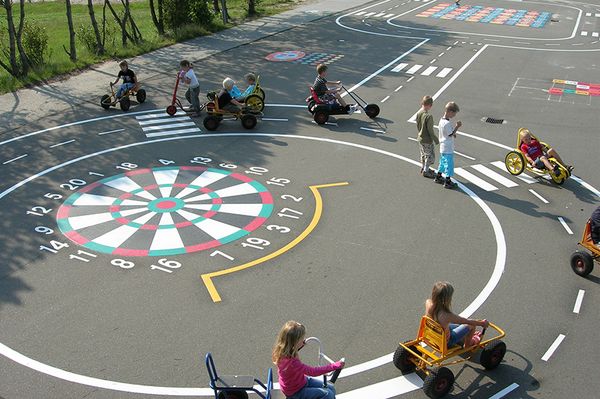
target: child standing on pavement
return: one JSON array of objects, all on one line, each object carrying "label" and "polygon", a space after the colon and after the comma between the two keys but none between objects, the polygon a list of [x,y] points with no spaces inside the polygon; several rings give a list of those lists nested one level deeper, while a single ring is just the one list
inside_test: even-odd
[{"label": "child standing on pavement", "polygon": [[299,358],[298,352],[304,345],[305,334],[306,332],[305,326],[295,321],[289,321],[284,324],[277,337],[272,354],[272,361],[277,366],[279,378],[279,382],[281,390],[287,399],[335,399],[335,387],[329,383],[325,389],[322,379],[309,378],[306,376],[316,377],[330,372],[343,367],[344,363],[340,361],[334,363],[326,366],[316,367],[312,367],[302,363]]},{"label": "child standing on pavement", "polygon": [[[434,181],[440,184],[444,184],[444,188],[452,189],[458,185],[450,179],[454,173],[454,141],[458,130],[462,125],[462,121],[457,121],[455,125],[450,119],[454,118],[459,111],[458,105],[454,102],[450,102],[446,104],[444,116],[440,120],[438,126],[439,131],[440,153],[440,160],[437,174]],[[445,179],[441,176],[445,174]]]},{"label": "child standing on pavement", "polygon": [[200,112],[200,106],[199,95],[200,91],[199,84],[198,80],[193,70],[192,64],[186,60],[182,60],[180,63],[181,70],[180,74],[180,78],[184,83],[190,85],[185,95],[186,99],[190,102],[191,106],[189,110],[193,112],[191,116],[199,116]]},{"label": "child standing on pavement", "polygon": [[439,143],[439,140],[434,131],[433,117],[429,112],[433,104],[433,99],[429,96],[424,96],[421,102],[422,107],[416,115],[416,119],[418,134],[417,140],[419,144],[422,167],[421,172],[422,176],[429,178],[435,178],[434,172],[430,170],[430,166],[435,162],[435,145]]}]

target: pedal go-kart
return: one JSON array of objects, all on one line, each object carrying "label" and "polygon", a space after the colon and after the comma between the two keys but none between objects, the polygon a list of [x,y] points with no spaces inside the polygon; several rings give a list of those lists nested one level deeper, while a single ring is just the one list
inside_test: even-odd
[{"label": "pedal go-kart", "polygon": [[[205,361],[210,380],[209,387],[214,390],[215,399],[248,399],[248,392],[252,392],[256,394],[261,398],[266,399],[270,399],[273,386],[272,368],[268,372],[267,383],[265,384],[253,376],[241,375],[218,375],[211,353],[206,353]],[[263,393],[254,385],[256,384],[265,391]]]},{"label": "pedal go-kart", "polygon": [[[516,149],[509,152],[505,158],[505,166],[509,173],[516,176],[521,174],[526,170],[538,176],[542,176],[549,175],[556,184],[562,185],[571,175],[568,169],[553,157],[548,156],[548,161],[553,165],[557,165],[561,174],[557,175],[552,171],[548,171],[547,169],[538,169],[529,164],[521,150],[521,132],[529,130],[525,128],[520,128],[517,133],[517,145]],[[545,150],[551,147],[547,144],[540,141],[540,143]],[[530,133],[532,138],[537,139],[531,132]]]},{"label": "pedal go-kart", "polygon": [[592,240],[591,233],[591,221],[588,220],[584,229],[581,241],[577,244],[579,245],[589,252],[576,250],[571,256],[571,260],[570,261],[572,269],[577,275],[584,277],[591,273],[594,267],[594,261],[600,263],[600,248],[597,247]]},{"label": "pedal go-kart", "polygon": [[112,106],[114,106],[118,103],[122,111],[128,111],[131,105],[131,97],[135,98],[139,104],[144,103],[146,99],[146,91],[141,86],[139,82],[135,84],[133,88],[126,91],[123,96],[119,100],[116,95],[112,81],[109,86],[110,87],[109,92],[111,94],[106,94],[101,97],[100,104],[103,109],[108,109]]},{"label": "pedal go-kart", "polygon": [[[304,340],[304,345],[301,349],[308,344],[312,343],[316,343],[318,346],[318,351],[317,364],[320,366],[336,362],[333,360],[324,353],[322,349],[322,344],[320,340],[316,337],[309,337]],[[344,368],[340,368],[328,374],[323,375],[324,387],[327,387],[328,382],[334,385],[343,369]],[[342,358],[341,361],[345,363],[345,358]]]},{"label": "pedal go-kart", "polygon": [[234,120],[240,120],[242,125],[246,129],[253,129],[257,123],[257,116],[261,116],[262,112],[256,110],[249,107],[246,107],[238,112],[233,112],[225,110],[219,108],[218,103],[218,96],[216,92],[209,92],[207,95],[209,101],[206,105],[207,116],[203,119],[203,124],[206,129],[210,131],[216,130],[220,124],[227,116],[232,118]]},{"label": "pedal go-kart", "polygon": [[246,97],[244,101],[247,107],[257,112],[262,112],[265,107],[265,94],[264,90],[260,87],[260,76],[257,76],[256,79],[254,90]]},{"label": "pedal go-kart", "polygon": [[[313,116],[315,122],[320,125],[326,124],[331,115],[347,115],[348,113],[345,108],[338,104],[327,104],[322,102],[317,95],[312,86],[311,85],[310,90],[311,95],[305,100],[308,104],[308,110]],[[379,115],[380,109],[378,105],[368,103],[357,94],[349,91],[342,85],[342,88],[355,102],[365,113],[369,118],[374,119]]]},{"label": "pedal go-kart", "polygon": [[493,323],[489,323],[489,328],[495,329],[495,336],[484,340],[486,329],[483,330],[479,344],[465,347],[456,344],[448,349],[446,334],[441,325],[427,316],[423,316],[421,320],[417,338],[411,341],[400,343],[393,356],[393,363],[404,375],[419,370],[425,374],[423,389],[426,395],[431,398],[440,398],[446,395],[452,388],[455,378],[451,370],[445,366],[468,361],[477,352],[481,349],[480,358],[480,363],[486,370],[496,369],[503,359],[506,351],[506,344],[501,340],[505,335],[504,331]]}]

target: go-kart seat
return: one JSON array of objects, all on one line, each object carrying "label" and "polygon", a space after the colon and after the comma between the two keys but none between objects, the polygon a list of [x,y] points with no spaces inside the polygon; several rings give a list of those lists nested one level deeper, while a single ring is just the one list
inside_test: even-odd
[{"label": "go-kart seat", "polygon": [[312,100],[317,104],[326,104],[317,96],[316,92],[312,86],[309,86]]},{"label": "go-kart seat", "polygon": [[[419,341],[424,343],[440,355],[438,357],[442,358],[449,356],[456,351],[462,349],[462,345],[456,344],[448,347],[447,336],[445,331],[439,323],[427,316],[423,316],[421,320],[418,336]],[[431,352],[430,355],[434,355]],[[434,358],[438,356],[432,356]]]}]

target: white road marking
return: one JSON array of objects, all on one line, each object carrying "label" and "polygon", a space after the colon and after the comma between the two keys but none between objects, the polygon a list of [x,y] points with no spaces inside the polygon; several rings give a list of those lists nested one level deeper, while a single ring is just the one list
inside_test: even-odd
[{"label": "white road marking", "polygon": [[19,156],[3,162],[3,166],[4,165],[11,163],[15,161],[23,158],[27,156],[28,156],[28,154],[24,154]]},{"label": "white road marking", "polygon": [[383,17],[384,19],[388,19],[394,16],[396,14],[390,13],[392,14],[388,14]]},{"label": "white road marking", "polygon": [[563,217],[558,217],[559,222],[560,222],[569,235],[573,235],[573,231],[570,228],[566,222]]},{"label": "white road marking", "polygon": [[519,44],[528,45],[532,43],[529,42],[524,42],[518,41],[514,41],[515,44]]},{"label": "white road marking", "polygon": [[172,184],[174,184],[177,178],[180,169],[168,169],[166,170],[155,170],[152,172],[156,182],[159,186],[164,185],[169,185],[169,187],[159,187],[160,192],[163,197],[170,197],[172,189]]},{"label": "white road marking", "polygon": [[176,128],[192,126],[196,126],[196,124],[192,121],[188,121],[190,122],[184,122],[171,124],[167,125],[151,126],[141,127],[144,132],[152,131],[169,129]]},{"label": "white road marking", "polygon": [[600,199],[600,191],[595,188],[588,183],[584,181],[578,177],[572,174],[571,179],[577,182],[589,191],[590,191],[593,193]]},{"label": "white road marking", "polygon": [[408,80],[407,78],[407,82],[409,82],[413,80],[414,78],[414,76],[410,77]]},{"label": "white road marking", "polygon": [[575,304],[573,309],[573,313],[579,314],[584,296],[585,292],[585,290],[580,289],[577,296]]},{"label": "white road marking", "polygon": [[381,103],[383,103],[389,99],[391,97],[389,95],[387,96],[381,100]]},{"label": "white road marking", "polygon": [[380,17],[386,14],[384,13],[386,12],[382,12],[373,16],[376,17]]},{"label": "white road marking", "polygon": [[[92,240],[93,243],[113,247],[117,247],[119,246],[139,230],[138,228],[127,225],[122,225]],[[149,215],[153,216],[155,212],[148,212]]]},{"label": "white road marking", "polygon": [[437,60],[437,58],[432,59],[429,63],[432,64],[436,62]]},{"label": "white road marking", "polygon": [[[338,127],[338,124],[334,122],[326,122],[325,125],[334,126]],[[314,120],[310,121],[314,124],[317,124]],[[358,111],[354,113],[359,113]]]},{"label": "white road marking", "polygon": [[120,132],[126,130],[124,129],[114,129],[116,130],[112,130],[98,133],[98,135],[104,135]]},{"label": "white road marking", "polygon": [[441,78],[445,78],[453,69],[454,68],[444,68],[435,76]]},{"label": "white road marking", "polygon": [[290,120],[286,118],[261,118],[262,121],[268,121],[283,122],[287,122]]},{"label": "white road marking", "polygon": [[102,212],[104,213],[91,214],[80,216],[69,217],[68,220],[73,229],[77,230],[96,225],[108,222],[114,221],[114,217],[111,212]]},{"label": "white road marking", "polygon": [[403,393],[421,388],[424,382],[419,378],[415,372],[407,375],[398,377],[385,381],[377,383],[360,388],[351,391],[336,395],[337,398],[342,399],[362,399],[369,398],[386,399],[395,397]]},{"label": "white road marking", "polygon": [[[530,176],[524,173],[519,174],[521,175],[514,176],[517,178],[522,181],[523,181],[528,184],[538,183],[537,182],[537,180]],[[509,173],[504,162],[500,161],[495,161],[491,163],[491,164],[500,169],[508,173]]]},{"label": "white road marking", "polygon": [[448,51],[452,49],[452,46],[450,46],[446,48],[446,51]]},{"label": "white road marking", "polygon": [[183,129],[173,130],[160,132],[150,133],[146,134],[146,137],[151,138],[156,137],[160,137],[179,134],[196,133],[200,133],[201,131],[199,128],[195,127],[196,128]]},{"label": "white road marking", "polygon": [[595,13],[595,17],[600,17],[600,13]]},{"label": "white road marking", "polygon": [[376,12],[371,12],[366,14],[365,13],[364,17],[369,17],[376,14],[374,13]]},{"label": "white road marking", "polygon": [[[169,117],[169,116],[163,109],[163,112],[154,114],[150,114],[138,116],[136,116],[137,121],[138,120],[144,120],[149,119],[160,118]],[[175,115],[174,116],[186,115],[186,113],[182,111],[177,111]],[[156,110],[154,110],[150,112],[156,112]]]},{"label": "white road marking", "polygon": [[482,40],[494,42],[498,42],[501,40],[496,39],[492,39],[486,38]]},{"label": "white road marking", "polygon": [[490,399],[500,399],[504,397],[519,387],[519,384],[515,383],[513,383],[499,392],[489,398]]},{"label": "white road marking", "polygon": [[592,14],[591,12],[587,12],[585,15],[587,16],[585,17],[589,17],[593,15]]},{"label": "white road marking", "polygon": [[445,53],[446,52],[441,52],[443,53],[438,54],[438,58],[443,56]]},{"label": "white road marking", "polygon": [[460,152],[454,151],[454,155],[455,154],[457,155],[473,161],[474,161],[477,159],[475,158]]},{"label": "white road marking", "polygon": [[458,39],[457,41],[456,41],[452,44],[455,45],[459,43]]},{"label": "white road marking", "polygon": [[419,64],[415,65],[406,71],[407,74],[415,74],[418,70],[422,68],[423,65],[417,65]]},{"label": "white road marking", "polygon": [[599,32],[593,32],[592,35],[592,37],[599,37],[599,35],[600,37]]},{"label": "white road marking", "polygon": [[63,146],[64,145],[69,144],[76,141],[75,139],[72,139],[67,141],[55,144],[50,146],[49,148],[54,148],[59,146]]},{"label": "white road marking", "polygon": [[361,130],[369,131],[379,133],[387,133],[383,130],[373,129],[372,128],[360,127]]},{"label": "white road marking", "polygon": [[550,202],[547,200],[538,193],[532,189],[527,190],[531,193],[543,202],[543,203],[547,204]]},{"label": "white road marking", "polygon": [[430,76],[434,71],[438,69],[439,68],[435,66],[431,66],[427,68],[420,74],[423,76]]},{"label": "white road marking", "polygon": [[475,175],[468,171],[462,168],[456,168],[455,173],[486,191],[493,191],[498,190],[498,188]]},{"label": "white road marking", "polygon": [[399,64],[390,71],[395,72],[399,72],[407,66],[409,65],[406,63],[401,63]]},{"label": "white road marking", "polygon": [[403,87],[401,84],[399,87],[394,90],[394,92],[398,92],[399,90],[403,88]]},{"label": "white road marking", "polygon": [[[182,241],[178,229],[157,229],[153,238],[151,245],[149,249],[151,251],[158,250],[162,250],[176,248],[180,248],[185,246]],[[163,213],[163,217],[165,215],[169,215],[169,213]]]},{"label": "white road marking", "polygon": [[481,164],[473,165],[472,168],[492,179],[504,186],[509,188],[518,186],[518,184],[494,171]]},{"label": "white road marking", "polygon": [[586,31],[581,31],[581,36],[587,36],[588,34],[588,32]]},{"label": "white road marking", "polygon": [[266,107],[274,107],[291,108],[306,108],[306,105],[288,104],[265,104]]},{"label": "white road marking", "polygon": [[353,15],[360,16],[366,14],[366,12],[364,11],[360,11],[362,12],[358,12],[355,14]]},{"label": "white road marking", "polygon": [[541,360],[546,361],[548,361],[553,354],[564,339],[566,335],[560,334],[558,336],[553,343],[542,357]]},{"label": "white road marking", "polygon": [[170,117],[165,115],[165,117],[158,118],[138,121],[139,125],[143,126],[155,124],[168,123],[178,122],[185,121],[189,121],[192,119],[191,118],[187,116],[175,117]]}]

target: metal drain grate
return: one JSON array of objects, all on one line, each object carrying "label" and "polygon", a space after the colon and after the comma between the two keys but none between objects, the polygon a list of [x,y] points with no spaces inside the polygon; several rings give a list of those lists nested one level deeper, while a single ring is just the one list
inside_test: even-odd
[{"label": "metal drain grate", "polygon": [[500,119],[488,117],[488,118],[485,119],[486,124],[487,123],[496,124],[502,124],[504,123],[504,119]]}]

